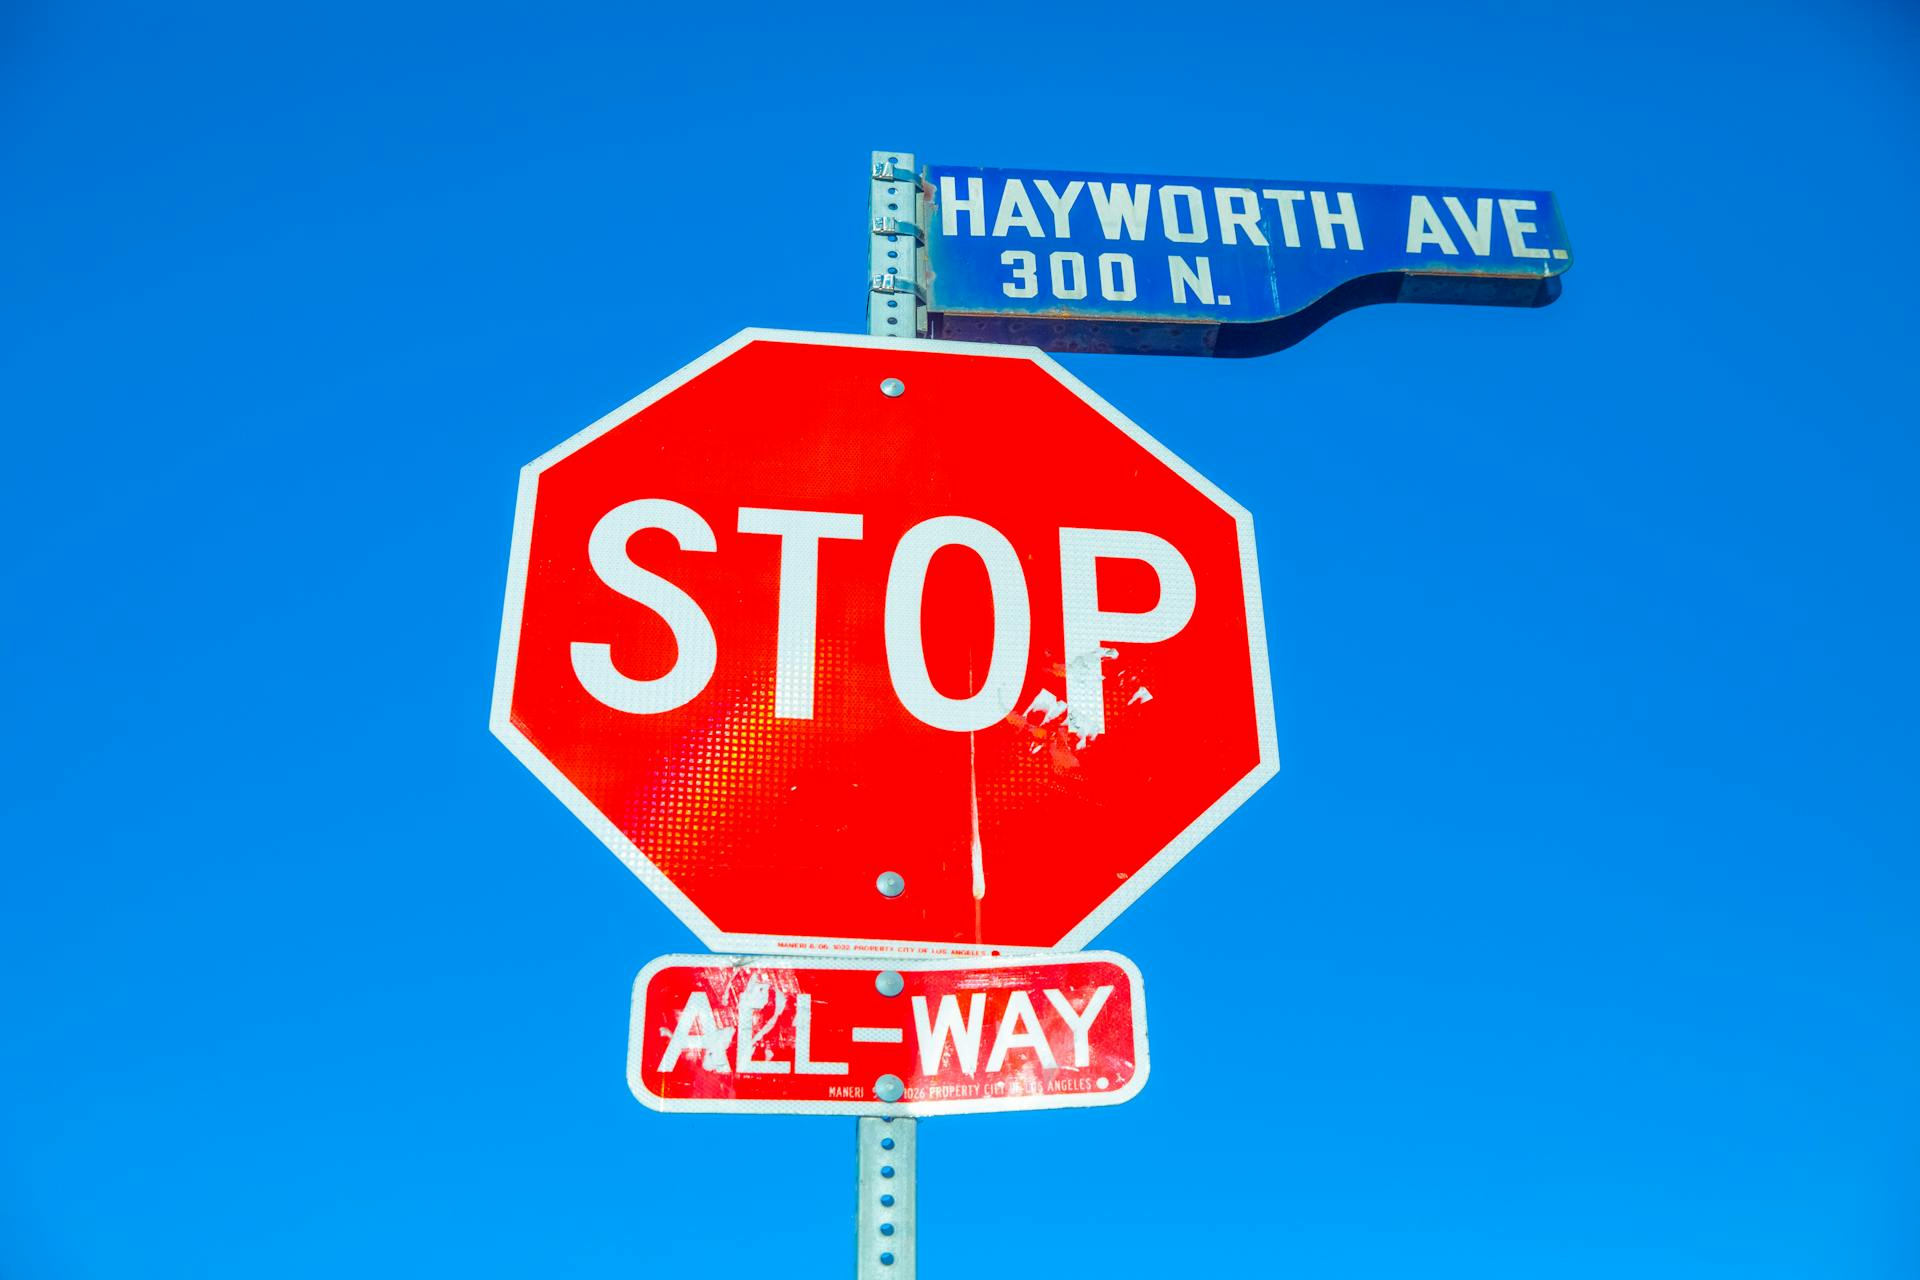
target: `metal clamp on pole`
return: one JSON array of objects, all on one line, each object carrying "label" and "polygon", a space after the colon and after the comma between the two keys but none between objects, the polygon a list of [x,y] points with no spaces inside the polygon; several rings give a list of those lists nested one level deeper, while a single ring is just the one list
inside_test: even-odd
[{"label": "metal clamp on pole", "polygon": [[890,295],[911,295],[918,301],[924,301],[924,295],[915,281],[893,273],[874,276],[870,284],[871,290],[875,293]]},{"label": "metal clamp on pole", "polygon": [[868,308],[868,331],[870,335],[910,339],[927,336],[925,303],[918,283],[921,254],[921,190],[913,154],[895,151],[872,152],[869,215],[871,233]]}]

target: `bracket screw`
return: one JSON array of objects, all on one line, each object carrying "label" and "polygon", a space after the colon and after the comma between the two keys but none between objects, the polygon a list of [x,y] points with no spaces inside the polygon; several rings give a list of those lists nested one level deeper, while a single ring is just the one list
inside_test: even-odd
[{"label": "bracket screw", "polygon": [[[904,1083],[897,1075],[885,1074],[878,1078],[874,1085],[875,1096],[881,1101],[890,1103],[899,1101],[904,1093]],[[883,1171],[883,1176],[891,1176],[891,1166]]]},{"label": "bracket screw", "polygon": [[904,980],[900,972],[888,970],[878,973],[875,978],[875,986],[877,991],[884,996],[890,997],[897,996],[904,989]]},{"label": "bracket screw", "polygon": [[877,890],[884,896],[890,898],[898,897],[904,892],[905,884],[904,878],[896,872],[888,871],[880,874],[875,881]]},{"label": "bracket screw", "polygon": [[880,391],[889,398],[896,398],[904,394],[905,386],[903,381],[897,378],[887,378],[880,383]]}]

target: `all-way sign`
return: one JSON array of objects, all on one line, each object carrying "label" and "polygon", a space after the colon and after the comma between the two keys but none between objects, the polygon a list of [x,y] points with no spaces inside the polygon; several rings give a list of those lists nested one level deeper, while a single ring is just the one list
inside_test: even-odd
[{"label": "all-way sign", "polygon": [[1143,989],[1138,969],[1116,953],[1093,952],[1042,957],[947,961],[898,961],[890,969],[855,960],[790,961],[715,955],[668,955],[643,968],[634,987],[628,1071],[629,1085],[639,1101],[659,1111],[752,1112],[905,1116],[1121,1104],[1146,1083],[1148,1063]]}]

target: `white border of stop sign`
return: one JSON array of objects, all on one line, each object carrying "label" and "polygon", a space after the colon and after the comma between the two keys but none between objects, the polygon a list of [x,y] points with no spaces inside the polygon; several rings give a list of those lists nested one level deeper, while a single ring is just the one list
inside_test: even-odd
[{"label": "white border of stop sign", "polygon": [[[745,329],[528,464],[521,472],[491,715],[491,731],[707,945],[717,951],[856,954],[975,955],[1080,949],[1279,770],[1264,620],[1252,519],[1245,509],[1037,348],[929,340],[911,342],[855,335]],[[540,473],[755,341],[1020,359],[1036,365],[1234,518],[1237,526],[1260,762],[1052,947],[997,943],[948,945],[919,940],[887,940],[739,934],[723,931],[512,724],[511,711],[538,480]],[[698,606],[674,623],[677,602],[693,605],[675,587],[609,555],[595,555],[593,566],[609,587],[655,608],[675,629],[683,653],[700,653]],[[588,692],[616,707],[621,696],[658,700],[662,710],[688,700],[667,682],[626,681],[608,666],[596,643],[576,643],[574,666]],[[895,687],[911,711],[935,727],[963,728],[966,711],[938,705],[916,687],[925,675],[898,657],[905,647],[918,648],[917,625],[911,646],[888,645]],[[783,548],[812,550],[819,537],[858,537],[857,516],[848,528],[784,528],[794,518],[818,514],[745,510],[739,514],[741,531],[783,535]],[[1130,555],[1151,562],[1170,598],[1182,597],[1191,611],[1192,578],[1176,549],[1142,544]],[[789,642],[811,644],[811,628],[796,625],[802,612],[810,624],[812,609],[789,608],[783,593],[780,646],[784,656]],[[673,528],[674,520],[700,519],[685,508],[651,516],[681,540],[700,538],[699,528]],[[783,715],[807,714],[812,689],[781,689]],[[1177,631],[1181,616],[1153,619],[1151,625]],[[1150,615],[1112,615],[1145,625]],[[939,722],[947,711],[959,717],[949,726]],[[1117,532],[1063,530],[1063,534]],[[689,683],[685,671],[673,683]]]}]

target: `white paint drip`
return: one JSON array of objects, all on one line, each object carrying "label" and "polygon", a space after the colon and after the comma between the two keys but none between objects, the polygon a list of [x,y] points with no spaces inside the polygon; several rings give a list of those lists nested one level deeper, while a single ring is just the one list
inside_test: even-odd
[{"label": "white paint drip", "polygon": [[1153,693],[1144,685],[1136,689],[1128,701],[1128,705],[1149,702],[1153,700]]},{"label": "white paint drip", "polygon": [[969,743],[971,829],[972,892],[976,902],[985,897],[984,859],[980,831],[975,733],[969,732]]}]

